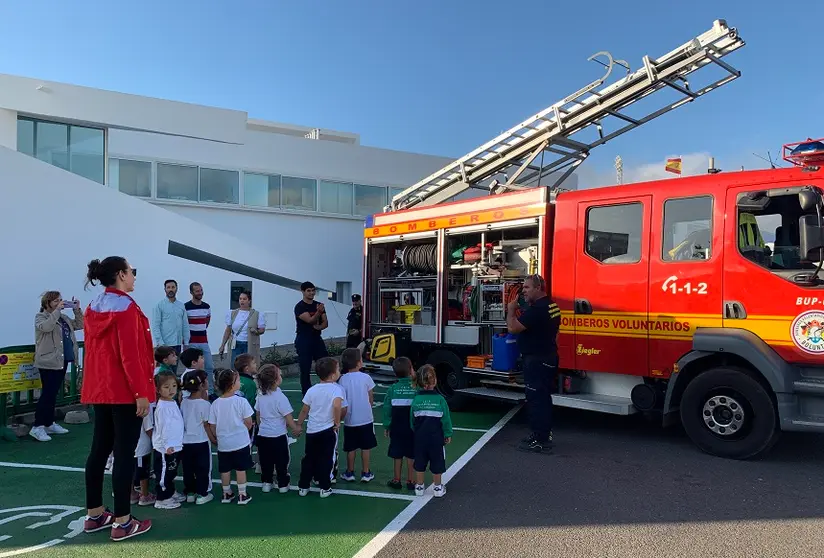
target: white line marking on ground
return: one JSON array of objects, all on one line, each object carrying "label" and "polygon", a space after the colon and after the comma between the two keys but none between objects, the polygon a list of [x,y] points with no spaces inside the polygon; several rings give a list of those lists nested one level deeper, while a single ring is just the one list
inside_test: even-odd
[{"label": "white line marking on ground", "polygon": [[[467,428],[457,427],[453,427],[453,431],[473,432],[480,433],[487,433],[488,431],[487,429]],[[375,422],[374,421],[373,425],[384,427],[383,423]]]},{"label": "white line marking on ground", "polygon": [[[389,499],[411,501],[415,500],[415,497],[410,495],[378,492],[361,491],[333,488],[333,493],[338,494],[352,496],[357,496],[382,499]],[[0,462],[0,467],[5,467],[27,469],[41,469],[65,472],[85,472],[85,468],[35,464],[4,462]],[[261,488],[263,483],[255,482],[247,482],[247,486],[257,488]],[[212,479],[212,483],[218,485],[222,484],[221,479]],[[294,491],[298,490],[298,486],[290,486],[290,490]],[[178,476],[175,481],[180,482],[184,479]],[[310,488],[311,491],[318,492],[319,488]],[[236,481],[232,481],[232,485],[237,485]],[[112,474],[108,470],[106,474]]]},{"label": "white line marking on ground", "polygon": [[[414,502],[409,505],[352,558],[374,558],[402,529],[433,497],[433,488],[430,484],[423,497],[416,497]],[[502,429],[521,408],[521,403],[511,410],[477,441],[443,474],[442,480],[445,485],[481,450],[496,433]]]}]

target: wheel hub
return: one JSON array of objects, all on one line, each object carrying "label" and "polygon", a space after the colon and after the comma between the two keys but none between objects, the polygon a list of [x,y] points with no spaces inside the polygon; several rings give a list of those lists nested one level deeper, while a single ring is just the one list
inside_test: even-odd
[{"label": "wheel hub", "polygon": [[724,395],[716,395],[707,400],[703,407],[702,414],[705,425],[714,433],[723,436],[729,436],[739,432],[744,424],[746,416],[743,407],[734,398]]}]

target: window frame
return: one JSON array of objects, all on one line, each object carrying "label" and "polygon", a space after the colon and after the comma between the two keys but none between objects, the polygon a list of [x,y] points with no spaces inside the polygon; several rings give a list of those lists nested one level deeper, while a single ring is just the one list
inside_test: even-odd
[{"label": "window frame", "polygon": [[[180,203],[201,204],[205,202],[199,202],[200,192],[200,166],[196,164],[190,164],[162,161],[158,161],[155,166],[156,167],[155,178],[155,186],[154,190],[155,198],[160,201],[175,203]],[[159,181],[160,167],[162,166],[191,168],[195,169],[197,177],[196,182],[196,199],[179,199],[159,196]],[[216,205],[222,206],[230,204],[213,204]]]},{"label": "window frame", "polygon": [[[611,266],[620,265],[636,265],[642,262],[643,258],[643,234],[644,226],[643,222],[644,208],[644,202],[640,200],[612,203],[600,205],[591,205],[586,208],[582,249],[584,254],[598,264]],[[631,206],[638,205],[641,209],[641,228],[640,232],[641,250],[638,259],[634,261],[620,262],[610,262],[602,261],[589,253],[588,248],[588,237],[590,229],[590,215],[593,209],[604,209],[625,206]]]},{"label": "window frame", "polygon": [[[661,205],[661,249],[658,257],[661,263],[668,264],[702,263],[711,262],[715,259],[717,250],[714,244],[715,222],[714,216],[716,205],[715,195],[710,194],[696,194],[698,195],[666,198]],[[682,260],[668,260],[664,259],[665,240],[667,220],[666,219],[666,204],[671,201],[678,201],[694,199],[699,199],[702,198],[710,198],[710,257],[703,260],[698,259]]]},{"label": "window frame", "polygon": [[[267,171],[259,171],[242,169],[241,198],[240,207],[257,211],[266,210],[272,210],[283,211],[282,204],[282,173]],[[268,201],[269,191],[267,182],[267,189],[266,193],[267,199],[267,205],[263,206],[250,204],[247,202],[246,191],[246,177],[250,175],[266,177],[268,179],[278,177],[278,202],[277,206],[268,205]]]},{"label": "window frame", "polygon": [[[354,183],[352,182],[337,180],[317,179],[317,212],[326,215],[341,215],[359,217],[359,216],[355,214],[355,202]],[[351,198],[351,202],[349,212],[345,213],[339,212],[333,212],[323,211],[321,208],[321,193],[323,184],[334,185],[339,188],[341,186],[347,186],[350,188]]]},{"label": "window frame", "polygon": [[[241,171],[235,168],[229,168],[213,165],[204,165],[198,164],[196,166],[198,170],[198,199],[196,203],[212,207],[214,206],[223,207],[239,207],[241,204]],[[205,200],[202,200],[202,172],[203,170],[235,173],[237,177],[237,197],[238,201],[236,203],[228,202],[218,202]]]},{"label": "window frame", "polygon": [[[280,173],[280,209],[286,212],[302,212],[315,214],[320,213],[318,209],[319,205],[319,186],[320,178],[291,174]],[[314,182],[315,199],[314,208],[299,207],[285,204],[284,201],[284,178],[303,180],[310,180]]]},{"label": "window frame", "polygon": [[[32,157],[51,165],[56,166],[37,157],[37,145],[38,125],[39,123],[63,125],[67,127],[67,137],[66,152],[68,169],[61,169],[96,183],[98,181],[91,179],[72,170],[72,159],[71,138],[72,128],[78,128],[101,131],[103,136],[103,150],[102,154],[103,168],[102,176],[103,180],[102,185],[108,185],[108,170],[109,148],[108,144],[109,136],[109,131],[107,127],[103,126],[96,126],[80,124],[59,118],[49,119],[18,113],[16,120],[18,124],[21,121],[32,122]],[[18,128],[16,123],[15,136],[15,141],[17,141]],[[27,155],[29,154],[19,151],[19,144],[15,150]]]},{"label": "window frame", "polygon": [[148,197],[140,196],[135,196],[122,192],[119,188],[119,176],[118,179],[118,186],[117,191],[138,199],[148,200],[152,200],[156,199],[156,164],[154,161],[138,158],[130,158],[122,156],[112,156],[107,158],[106,166],[107,170],[106,181],[106,186],[114,189],[114,187],[109,179],[109,170],[111,169],[110,160],[125,161],[139,163],[148,164],[150,169],[150,193]]}]

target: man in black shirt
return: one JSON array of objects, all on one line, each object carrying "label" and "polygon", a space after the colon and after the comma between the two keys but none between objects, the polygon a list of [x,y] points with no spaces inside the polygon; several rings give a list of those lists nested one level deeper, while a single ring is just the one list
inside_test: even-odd
[{"label": "man in black shirt", "polygon": [[362,324],[363,312],[360,295],[356,294],[351,296],[352,304],[352,308],[349,312],[347,318],[347,335],[346,348],[356,348],[363,341],[362,328]]},{"label": "man in black shirt", "polygon": [[294,311],[296,322],[296,332],[295,347],[298,357],[301,380],[301,389],[304,396],[311,386],[311,379],[310,374],[312,362],[328,355],[325,344],[321,336],[321,332],[328,327],[328,321],[324,305],[314,300],[316,290],[314,285],[310,282],[305,282],[300,285],[303,296],[301,301],[296,304]]},{"label": "man in black shirt", "polygon": [[510,333],[517,334],[517,342],[519,350],[523,357],[523,367],[530,424],[532,434],[520,443],[519,448],[531,452],[551,451],[552,445],[552,402],[551,389],[558,366],[557,337],[561,319],[560,308],[547,296],[545,282],[539,274],[527,277],[523,285],[523,297],[530,305],[520,317],[516,317],[517,299],[507,305],[507,326]]}]

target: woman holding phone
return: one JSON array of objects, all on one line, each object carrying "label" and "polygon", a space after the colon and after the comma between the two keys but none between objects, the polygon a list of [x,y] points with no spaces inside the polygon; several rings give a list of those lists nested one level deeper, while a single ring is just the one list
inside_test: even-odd
[{"label": "woman holding phone", "polygon": [[[75,331],[83,329],[84,323],[79,301],[73,298],[72,301],[64,301],[59,291],[47,291],[41,297],[41,309],[35,316],[35,353],[34,366],[38,369],[42,387],[36,408],[34,424],[29,434],[38,441],[46,442],[51,440],[50,434],[65,434],[69,431],[55,422],[55,408],[57,397],[64,385],[66,372],[70,363],[78,361],[78,348]],[[62,310],[72,310],[73,318],[64,315]]]}]

